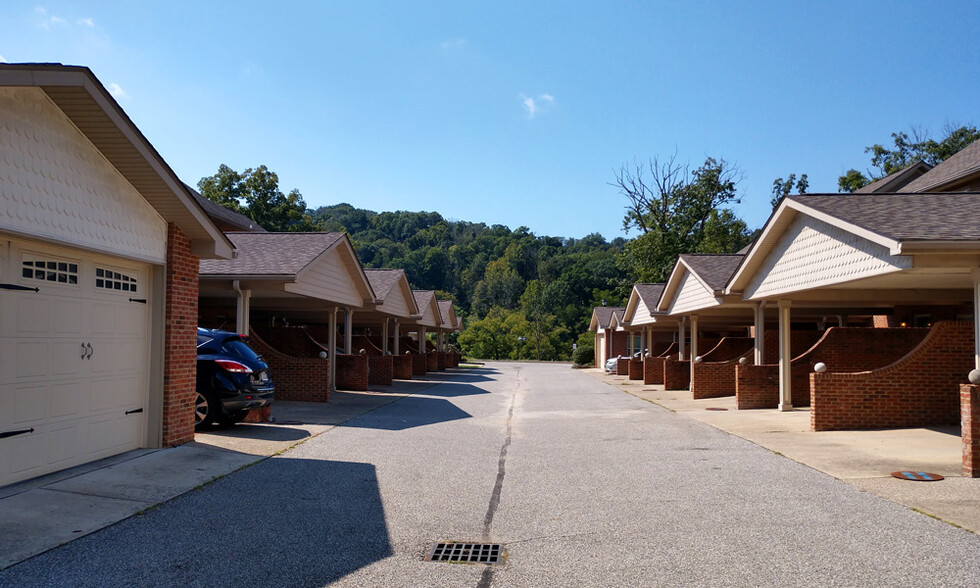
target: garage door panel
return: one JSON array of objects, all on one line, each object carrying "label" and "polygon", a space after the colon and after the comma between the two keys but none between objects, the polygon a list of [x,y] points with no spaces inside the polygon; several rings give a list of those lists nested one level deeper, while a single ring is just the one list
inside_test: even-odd
[{"label": "garage door panel", "polygon": [[[0,290],[0,432],[35,429],[24,434],[0,439],[0,486],[99,459],[142,446],[145,423],[145,413],[125,414],[146,405],[149,352],[149,304],[130,302],[129,297],[143,299],[148,266],[57,246],[37,245],[7,236],[12,245],[0,259],[0,281],[40,290]],[[52,260],[57,264],[53,269],[47,266]]]}]

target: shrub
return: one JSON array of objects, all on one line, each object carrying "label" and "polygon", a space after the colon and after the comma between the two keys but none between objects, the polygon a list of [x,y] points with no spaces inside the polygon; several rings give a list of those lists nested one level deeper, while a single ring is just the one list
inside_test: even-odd
[{"label": "shrub", "polygon": [[593,363],[594,359],[594,347],[591,345],[579,345],[573,352],[572,358],[574,363],[577,365],[585,365]]}]

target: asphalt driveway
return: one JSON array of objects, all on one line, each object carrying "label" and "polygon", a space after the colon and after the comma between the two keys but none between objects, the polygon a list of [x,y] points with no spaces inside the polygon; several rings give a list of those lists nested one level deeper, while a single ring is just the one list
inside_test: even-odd
[{"label": "asphalt driveway", "polygon": [[[563,365],[494,363],[354,418],[275,457],[238,471],[136,516],[0,572],[0,585],[7,586],[509,586],[975,586],[980,575],[980,537],[873,495],[737,437],[635,397]],[[492,566],[424,562],[432,543],[445,540],[503,543],[507,554],[504,564]]]}]

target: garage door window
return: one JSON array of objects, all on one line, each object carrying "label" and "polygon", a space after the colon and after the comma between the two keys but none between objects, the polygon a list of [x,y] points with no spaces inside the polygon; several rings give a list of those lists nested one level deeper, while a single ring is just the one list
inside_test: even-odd
[{"label": "garage door window", "polygon": [[137,293],[137,277],[106,268],[100,267],[96,269],[96,288],[132,293]]},{"label": "garage door window", "polygon": [[22,276],[27,279],[66,284],[77,285],[78,281],[78,264],[64,260],[50,259],[40,259],[36,257],[32,257],[22,260]]}]

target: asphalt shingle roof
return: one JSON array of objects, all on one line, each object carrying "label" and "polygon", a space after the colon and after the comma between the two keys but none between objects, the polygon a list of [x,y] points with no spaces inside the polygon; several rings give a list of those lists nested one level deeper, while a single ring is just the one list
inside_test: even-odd
[{"label": "asphalt shingle roof", "polygon": [[930,190],[980,172],[980,141],[975,141],[915,180],[899,189],[900,193],[921,192]]},{"label": "asphalt shingle roof", "polygon": [[897,191],[901,191],[902,187],[914,181],[929,171],[933,167],[923,162],[919,161],[875,181],[853,192],[856,194],[865,194],[888,190],[893,192]]},{"label": "asphalt shingle roof", "polygon": [[365,273],[374,292],[379,300],[383,301],[405,274],[404,269],[364,269]]},{"label": "asphalt shingle roof", "polygon": [[625,307],[613,307],[602,306],[593,308],[600,328],[608,328],[615,312],[620,318],[624,315]]},{"label": "asphalt shingle roof", "polygon": [[234,232],[225,234],[239,253],[235,259],[225,260],[213,260],[201,259],[200,264],[200,275],[277,275],[290,276],[295,275],[344,237],[344,233],[283,233]]},{"label": "asphalt shingle roof", "polygon": [[727,283],[745,256],[738,254],[720,254],[714,255],[684,254],[680,257],[696,275],[714,290],[721,290]]},{"label": "asphalt shingle roof", "polygon": [[640,298],[648,308],[653,309],[655,308],[660,299],[666,284],[661,283],[645,284],[639,284],[639,283],[634,286]]},{"label": "asphalt shingle roof", "polygon": [[205,197],[196,190],[185,184],[185,186],[191,194],[212,220],[216,221],[222,221],[248,231],[263,232],[267,231],[255,221],[245,215],[241,214],[216,203]]},{"label": "asphalt shingle roof", "polygon": [[837,194],[789,196],[795,201],[843,221],[899,241],[933,240],[944,241],[980,240],[980,224],[975,221],[976,211],[980,209],[980,193],[972,192],[961,193],[871,194],[858,196]]}]

